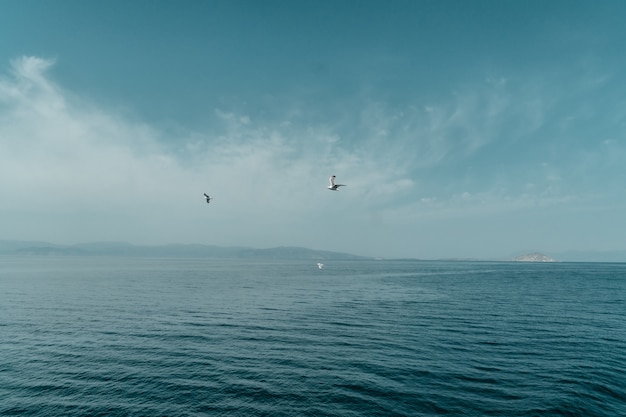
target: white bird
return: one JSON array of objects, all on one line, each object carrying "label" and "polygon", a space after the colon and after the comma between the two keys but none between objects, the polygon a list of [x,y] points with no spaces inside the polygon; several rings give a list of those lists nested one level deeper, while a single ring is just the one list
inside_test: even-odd
[{"label": "white bird", "polygon": [[330,190],[337,191],[338,189],[338,187],[345,186],[347,185],[342,184],[335,184],[335,180],[336,176],[334,175],[332,175],[329,179],[330,184],[327,188]]},{"label": "white bird", "polygon": [[204,196],[206,200],[207,204],[211,202],[210,201],[212,198],[208,195],[205,193],[204,192]]},{"label": "white bird", "polygon": [[324,264],[322,263],[317,263],[317,265],[319,269],[323,269]]}]

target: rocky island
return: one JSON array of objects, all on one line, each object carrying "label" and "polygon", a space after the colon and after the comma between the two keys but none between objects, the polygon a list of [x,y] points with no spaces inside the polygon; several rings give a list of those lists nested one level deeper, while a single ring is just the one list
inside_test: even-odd
[{"label": "rocky island", "polygon": [[513,257],[513,261],[518,262],[556,262],[556,260],[545,255],[540,253],[531,253],[529,254],[521,255],[514,258]]}]

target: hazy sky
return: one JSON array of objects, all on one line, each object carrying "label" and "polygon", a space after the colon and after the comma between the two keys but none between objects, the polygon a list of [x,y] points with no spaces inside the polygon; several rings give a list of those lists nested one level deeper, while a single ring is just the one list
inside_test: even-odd
[{"label": "hazy sky", "polygon": [[[300,246],[384,257],[500,257],[527,251],[626,250],[626,29],[625,1],[508,1],[504,0],[362,1],[340,0],[168,1],[0,0],[0,239],[40,240],[68,244],[89,241],[125,241],[137,244],[192,243],[253,247]],[[335,193],[325,189],[331,174],[348,186]],[[203,191],[215,197],[209,206],[203,199]]]}]

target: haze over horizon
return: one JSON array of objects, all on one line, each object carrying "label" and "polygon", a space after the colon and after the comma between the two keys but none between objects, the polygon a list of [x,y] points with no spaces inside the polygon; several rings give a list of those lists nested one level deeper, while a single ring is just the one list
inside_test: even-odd
[{"label": "haze over horizon", "polygon": [[[183,243],[264,248],[292,246],[391,258],[494,258],[522,252],[624,251],[626,89],[622,40],[626,38],[626,3],[570,1],[362,1],[358,7],[347,1],[158,1],[61,2],[0,0],[0,239],[36,240],[67,244],[96,241],[125,241],[139,245]],[[346,186],[336,193],[326,190],[329,175]],[[204,191],[214,198],[209,205],[203,200]]]}]

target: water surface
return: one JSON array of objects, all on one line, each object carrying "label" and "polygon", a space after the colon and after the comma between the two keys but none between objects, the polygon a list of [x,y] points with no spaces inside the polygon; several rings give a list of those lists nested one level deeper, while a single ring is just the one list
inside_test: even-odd
[{"label": "water surface", "polygon": [[317,269],[316,262],[222,261],[198,259],[80,258],[0,257],[0,416],[338,416],[626,416],[626,264],[434,262],[398,261],[326,261],[324,270]]}]

